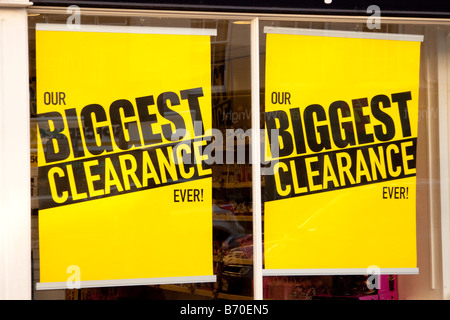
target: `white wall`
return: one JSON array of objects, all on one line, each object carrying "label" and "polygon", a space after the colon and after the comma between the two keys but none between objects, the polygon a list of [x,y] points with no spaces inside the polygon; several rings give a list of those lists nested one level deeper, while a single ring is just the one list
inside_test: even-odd
[{"label": "white wall", "polygon": [[405,275],[399,277],[399,299],[406,300],[433,300],[450,299],[450,226],[449,219],[450,215],[449,190],[449,135],[450,115],[448,108],[450,69],[450,45],[448,38],[450,28],[443,27],[415,25],[417,26],[404,26],[404,31],[408,33],[419,33],[424,32],[424,40],[421,51],[421,59],[419,105],[419,124],[417,158],[417,248],[419,275]]},{"label": "white wall", "polygon": [[30,181],[29,120],[28,69],[28,47],[27,14],[25,6],[31,4],[23,1],[10,1],[0,0],[0,238],[0,299],[31,299],[31,261],[30,238]]}]

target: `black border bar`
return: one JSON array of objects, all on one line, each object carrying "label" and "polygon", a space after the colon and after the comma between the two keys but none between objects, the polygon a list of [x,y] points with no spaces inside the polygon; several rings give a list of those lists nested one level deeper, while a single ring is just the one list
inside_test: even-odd
[{"label": "black border bar", "polygon": [[444,0],[398,0],[394,1],[390,0],[332,0],[331,4],[326,4],[324,0],[214,0],[136,0],[129,1],[116,0],[36,0],[32,2],[37,6],[65,6],[76,5],[91,8],[97,7],[102,8],[137,9],[193,11],[247,13],[296,14],[330,15],[370,16],[372,14],[367,12],[367,8],[372,5],[377,5],[380,9],[381,17],[410,17],[433,18],[450,18],[450,1]]}]

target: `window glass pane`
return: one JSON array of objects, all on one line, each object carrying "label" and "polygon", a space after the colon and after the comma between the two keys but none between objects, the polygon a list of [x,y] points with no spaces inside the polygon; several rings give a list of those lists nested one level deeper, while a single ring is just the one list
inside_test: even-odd
[{"label": "window glass pane", "polygon": [[[252,233],[251,202],[252,204],[251,185],[252,178],[249,161],[249,130],[251,121],[250,102],[250,35],[248,22],[224,19],[219,20],[194,18],[163,18],[156,16],[81,16],[81,25],[109,26],[213,29],[217,30],[217,35],[211,37],[210,75],[211,83],[212,126],[217,147],[208,156],[216,160],[211,164],[212,176],[212,238],[211,254],[213,258],[213,270],[217,282],[173,284],[142,285],[51,290],[36,290],[36,284],[40,282],[39,227],[39,207],[43,200],[39,195],[39,178],[37,164],[37,146],[38,142],[36,100],[42,98],[36,96],[39,80],[36,76],[36,24],[66,24],[69,16],[65,14],[29,14],[29,25],[31,117],[32,224],[33,270],[33,298],[38,300],[43,299],[83,299],[87,300],[108,299],[252,299],[252,259],[253,253],[251,245]],[[169,232],[161,236],[161,246],[173,236]],[[185,237],[195,237],[187,228],[182,231]],[[195,255],[197,248],[191,246],[186,254]],[[144,202],[141,210],[150,210]]]},{"label": "window glass pane", "polygon": [[[262,191],[265,213],[264,219],[265,265],[268,269],[268,257],[279,263],[280,259],[291,261],[300,261],[305,265],[320,265],[321,261],[330,261],[334,266],[346,248],[336,250],[336,258],[327,259],[333,244],[347,238],[359,248],[351,253],[351,259],[364,256],[374,243],[382,243],[392,238],[392,245],[383,246],[381,255],[402,255],[395,237],[408,228],[406,224],[411,223],[416,228],[415,239],[409,244],[417,246],[417,266],[421,272],[413,275],[385,274],[376,277],[377,266],[366,265],[367,273],[351,274],[330,271],[334,275],[320,274],[320,268],[312,268],[301,276],[296,272],[264,277],[264,298],[290,300],[337,299],[414,299],[424,294],[425,290],[421,282],[430,276],[429,263],[434,250],[427,239],[437,236],[433,229],[436,213],[431,208],[439,203],[433,195],[436,191],[435,179],[439,179],[439,174],[431,167],[437,167],[439,162],[438,127],[438,92],[439,56],[448,61],[449,54],[447,49],[439,48],[439,41],[447,41],[450,29],[446,26],[405,23],[382,23],[377,30],[365,23],[317,21],[286,21],[266,20],[260,22],[261,90],[266,96],[262,100],[261,112],[266,111],[263,130],[274,113],[267,112],[268,94],[274,94],[268,87],[275,69],[279,75],[284,73],[277,66],[278,61],[271,61],[268,67],[269,50],[284,52],[289,59],[303,60],[304,72],[298,72],[295,82],[298,88],[288,93],[281,84],[275,92],[270,110],[274,110],[273,104],[286,105],[295,100],[293,95],[307,95],[312,83],[322,85],[322,91],[317,89],[316,100],[311,100],[303,106],[293,103],[289,107],[279,108],[291,112],[289,117],[292,121],[296,108],[304,109],[308,105],[325,103],[326,97],[329,104],[336,100],[357,99],[345,95],[349,88],[359,88],[364,81],[371,81],[371,87],[386,88],[395,87],[394,80],[399,74],[390,74],[385,65],[380,63],[380,55],[377,51],[367,48],[361,50],[360,56],[368,57],[366,67],[352,75],[354,81],[338,95],[331,97],[331,93],[349,78],[351,66],[358,61],[345,62],[336,60],[333,68],[329,68],[329,61],[316,59],[318,55],[332,57],[351,55],[351,48],[344,46],[327,56],[324,52],[333,50],[323,42],[324,50],[306,45],[296,52],[286,40],[284,47],[269,48],[267,28],[288,28],[292,30],[305,29],[311,31],[329,31],[330,36],[334,31],[361,32],[376,36],[386,33],[388,37],[407,38],[411,35],[424,36],[420,46],[420,69],[414,74],[418,85],[418,125],[417,151],[415,163],[417,192],[412,213],[417,215],[410,220],[404,219],[397,230],[377,227],[382,215],[381,202],[388,196],[366,201],[366,205],[359,206],[358,199],[347,199],[348,211],[354,210],[356,203],[359,218],[355,215],[353,221],[360,219],[370,210],[378,212],[366,226],[355,233],[358,237],[349,238],[349,233],[343,231],[331,241],[329,235],[333,228],[347,218],[338,209],[338,197],[329,197],[331,201],[321,201],[314,204],[305,200],[289,207],[287,203],[282,209],[276,210],[273,199],[267,199],[268,176]],[[300,228],[310,235],[315,233],[318,237],[310,237],[303,232],[304,240],[288,258],[282,258],[275,247],[289,246]],[[328,138],[324,138],[327,122],[318,112],[314,112],[313,124],[318,143],[324,144]],[[274,227],[274,216],[287,211],[298,214],[289,223]],[[381,80],[367,79],[370,70],[386,70],[386,76]],[[281,131],[292,132],[302,128],[292,123],[285,127],[277,120],[274,126]],[[286,184],[279,182],[278,192],[286,191],[286,199],[293,199],[294,190],[290,193]],[[341,70],[341,82],[327,83],[327,79],[333,79],[333,69]],[[320,215],[324,215],[328,207],[334,214],[323,224],[318,223]],[[320,176],[324,174],[323,166],[309,168],[311,172]],[[302,169],[295,170],[286,166],[280,166],[282,173],[292,170],[303,176]],[[306,250],[310,246],[324,248],[312,254]],[[302,112],[296,124],[303,122],[305,129],[307,125]],[[310,69],[321,75],[323,79],[311,77]],[[405,206],[399,206],[398,213],[410,210]],[[290,77],[289,72],[280,61],[280,68],[284,68],[286,77]],[[294,151],[301,147],[301,141],[295,141]],[[300,190],[301,185],[290,184],[289,188]],[[311,147],[312,141],[305,138],[305,147]],[[280,135],[279,141],[286,143],[288,137]],[[292,181],[301,182],[302,177],[294,177]],[[406,53],[396,63],[407,59]],[[319,179],[308,182],[317,185]],[[359,225],[349,219],[349,225]],[[395,54],[392,50],[389,55],[394,59]],[[266,227],[269,223],[273,223],[270,230]],[[340,119],[347,119],[343,112]],[[280,142],[280,150],[286,147]],[[273,73],[267,74],[269,66]],[[371,113],[371,122],[376,121]],[[307,58],[312,62],[308,67]]]}]

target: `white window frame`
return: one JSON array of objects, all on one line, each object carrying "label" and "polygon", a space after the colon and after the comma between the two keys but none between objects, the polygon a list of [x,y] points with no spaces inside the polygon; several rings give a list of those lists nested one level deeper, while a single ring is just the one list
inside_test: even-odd
[{"label": "white window frame", "polygon": [[[27,13],[67,14],[65,7],[29,7],[31,2],[20,0],[7,1],[0,0],[0,171],[0,232],[2,238],[0,242],[0,299],[31,299],[31,234],[30,217],[31,207],[30,202],[29,125],[28,52]],[[448,128],[450,116],[447,110],[449,105],[450,79],[448,35],[443,35],[444,43],[439,45],[439,113],[440,184],[440,210],[437,214],[441,229],[441,233],[431,232],[432,237],[431,246],[435,253],[432,257],[430,276],[431,289],[438,287],[441,291],[439,295],[442,299],[450,299],[450,204],[448,199],[449,189],[449,135]],[[252,132],[252,156],[255,162],[260,160],[259,125],[260,104],[259,51],[259,23],[264,20],[291,21],[308,21],[365,23],[368,17],[349,17],[310,15],[295,15],[198,12],[179,12],[167,11],[82,8],[81,15],[144,17],[149,16],[180,18],[227,19],[242,19],[251,21],[251,44]],[[259,166],[253,166],[253,191],[254,279],[254,300],[263,300],[261,206],[261,183]],[[449,19],[383,18],[383,23],[450,24]]]}]

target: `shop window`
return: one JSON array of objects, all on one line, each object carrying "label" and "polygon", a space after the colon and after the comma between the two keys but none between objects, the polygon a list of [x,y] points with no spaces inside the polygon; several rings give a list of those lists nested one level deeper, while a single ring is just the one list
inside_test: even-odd
[{"label": "shop window", "polygon": [[[206,14],[204,18],[190,18],[188,14],[174,13],[169,17],[160,17],[154,14],[132,15],[101,15],[89,14],[81,16],[81,26],[100,26],[182,28],[201,30],[212,29],[217,31],[210,39],[210,70],[211,106],[211,127],[220,133],[222,148],[216,148],[212,156],[220,160],[211,164],[211,243],[212,269],[216,282],[201,282],[144,284],[134,285],[130,284],[108,287],[100,285],[94,288],[69,288],[54,290],[36,290],[36,284],[41,282],[39,228],[39,212],[44,201],[39,191],[47,184],[38,173],[38,157],[37,150],[39,132],[36,125],[39,113],[37,92],[40,80],[36,72],[36,24],[67,24],[68,14],[50,14],[38,10],[29,15],[31,148],[33,283],[33,299],[101,300],[152,299],[218,299],[251,300],[258,294],[254,292],[255,271],[253,264],[255,255],[267,257],[267,251],[253,252],[253,239],[263,239],[263,250],[268,250],[272,244],[267,242],[267,234],[253,234],[253,188],[250,133],[252,116],[251,83],[251,54],[250,19],[243,21],[239,16],[214,20]],[[429,271],[427,265],[437,247],[424,239],[436,238],[434,222],[438,219],[433,207],[438,201],[434,195],[440,190],[433,181],[439,180],[439,174],[435,169],[439,164],[439,69],[442,65],[442,54],[448,60],[448,49],[442,50],[442,40],[448,41],[448,26],[399,22],[383,23],[380,29],[372,29],[358,19],[343,19],[339,22],[300,17],[281,20],[267,18],[259,20],[260,26],[259,35],[261,107],[259,111],[261,122],[260,131],[265,132],[269,110],[266,104],[270,92],[266,92],[267,68],[267,34],[265,28],[280,28],[328,31],[360,32],[398,36],[424,36],[420,46],[420,69],[417,74],[418,104],[416,155],[415,159],[416,197],[413,222],[416,232],[417,267],[433,275],[435,270]],[[263,273],[263,299],[276,300],[323,300],[338,299],[383,300],[410,299],[421,295],[420,278],[428,275],[371,274],[367,264],[368,273],[322,274],[311,272],[274,275]],[[366,242],[387,241],[392,234],[369,227],[361,231],[358,238],[351,239],[362,251]],[[255,204],[262,207],[263,231],[267,224],[267,208],[269,201],[267,191],[277,187],[274,181],[263,174],[261,182],[262,203]],[[275,90],[274,101],[281,105],[293,102],[293,91]],[[302,205],[288,205],[275,209],[279,212],[307,210]],[[369,50],[362,53],[368,57],[368,63],[379,61],[376,53]],[[290,52],[303,58],[317,53],[304,46],[302,53]],[[294,255],[314,264],[305,252],[298,250]],[[364,69],[354,76],[355,87],[364,77]],[[47,96],[50,101],[65,101],[65,95]],[[391,256],[395,255],[393,247],[386,245],[383,249]],[[323,202],[315,204],[317,211],[332,204]],[[122,135],[118,141],[130,142],[130,138]],[[317,251],[314,257],[320,261],[322,252]],[[169,233],[161,238],[162,243],[171,237]],[[192,247],[187,254],[194,254],[197,248]],[[382,88],[384,84],[379,82],[372,85]],[[330,98],[329,103],[345,98]],[[296,105],[288,110],[295,115]],[[332,221],[338,223],[340,218],[335,216]],[[328,92],[319,92],[322,99]],[[363,96],[354,96],[345,99],[357,99]],[[367,209],[362,207],[358,209],[363,214]],[[392,79],[386,74],[386,84]],[[182,230],[188,238],[189,230]],[[408,197],[404,189],[401,196]],[[263,259],[263,270],[267,265]],[[315,118],[316,124],[322,120]],[[287,232],[283,238],[289,239]],[[142,210],[149,209],[142,205]],[[355,250],[354,255],[361,253]],[[345,74],[345,66],[341,67]]]},{"label": "shop window", "polygon": [[[416,60],[416,66],[420,65],[414,76],[417,83],[418,95],[418,108],[416,116],[418,127],[416,166],[417,178],[417,199],[412,203],[411,213],[418,215],[409,221],[417,227],[414,234],[418,237],[411,242],[413,249],[417,245],[417,266],[423,273],[407,275],[389,274],[378,274],[370,268],[378,266],[367,265],[367,274],[360,273],[338,274],[339,271],[330,270],[331,275],[321,274],[320,270],[312,268],[311,272],[319,275],[306,274],[301,276],[302,270],[293,270],[290,275],[288,269],[285,275],[270,275],[266,273],[263,280],[264,299],[299,300],[382,300],[415,299],[422,294],[424,289],[418,289],[419,279],[427,276],[429,260],[435,249],[425,246],[424,235],[437,236],[432,226],[435,222],[436,213],[432,208],[437,202],[429,197],[436,192],[436,185],[432,183],[437,171],[426,169],[439,164],[438,137],[438,91],[436,85],[438,81],[439,55],[449,53],[440,53],[438,42],[443,40],[449,29],[431,25],[396,23],[383,23],[380,29],[369,29],[365,22],[357,23],[318,21],[313,22],[302,19],[298,21],[277,21],[268,19],[260,21],[260,47],[262,68],[260,80],[262,90],[266,95],[262,101],[266,101],[266,105],[262,105],[261,111],[267,111],[267,102],[272,103],[270,111],[275,110],[277,105],[287,111],[305,107],[297,102],[303,99],[293,100],[292,95],[308,95],[308,90],[312,90],[308,85],[311,74],[309,69],[304,72],[299,71],[296,78],[288,78],[296,82],[299,87],[291,92],[282,89],[282,80],[274,86],[280,89],[271,100],[267,95],[275,93],[267,88],[268,60],[273,68],[281,68],[268,55],[267,28],[278,28],[288,30],[285,34],[295,34],[299,30],[306,30],[305,34],[319,30],[317,35],[324,34],[330,35],[337,31],[348,32],[364,32],[370,36],[382,34],[407,38],[412,35],[423,36],[423,41],[420,45],[420,62]],[[315,232],[326,236],[324,229],[331,228],[344,220],[346,214],[338,211],[339,197],[346,197],[342,193],[330,198],[330,202],[318,200],[317,206],[309,206],[311,202],[292,202],[280,207],[276,212],[273,199],[263,198],[268,188],[261,189],[265,210],[270,204],[272,218],[275,212],[288,216],[282,207],[305,217],[290,222],[291,229],[272,235],[267,245],[267,233],[264,233],[266,268],[268,254],[275,255],[275,246],[282,247],[289,244],[284,242],[295,241],[294,229],[303,227],[306,233],[311,234]],[[348,232],[343,232],[337,237],[347,238],[352,242],[361,244],[360,250],[355,250],[350,256],[361,257],[365,249],[369,247],[369,243],[381,242],[385,239],[392,239],[392,245],[384,245],[383,249],[387,255],[407,249],[405,245],[400,250],[394,248],[394,235],[403,232],[407,227],[406,219],[399,223],[398,229],[386,232],[375,223],[368,223],[366,228],[360,233],[360,237],[348,237]],[[329,249],[334,246],[330,238],[313,237],[303,234],[303,243],[290,253],[296,257],[289,260],[300,260],[312,265],[318,260],[327,260],[326,255],[330,255]],[[305,105],[314,104],[331,103],[335,100],[345,100],[346,89],[340,91],[341,95],[333,100],[331,96],[333,84],[326,83],[328,74],[332,74],[332,68],[323,71],[327,64],[320,62],[310,62],[310,70],[317,70],[323,79],[315,78],[310,81],[329,89],[317,92],[317,100],[309,99]],[[357,87],[362,82],[367,81],[364,75],[371,67],[376,66],[379,56],[367,48],[359,53],[369,57],[366,68],[361,69],[361,74],[353,74],[353,80],[349,87]],[[323,53],[323,51],[315,51],[306,45],[299,50],[292,49],[286,40],[284,51],[289,58],[296,57],[291,61],[311,58]],[[360,213],[359,218],[355,214],[354,219],[361,219],[368,210],[364,205],[359,205],[357,200],[348,198],[348,211],[355,210]],[[326,215],[327,208],[331,208],[336,221],[331,215],[326,226],[314,221],[319,215]],[[315,241],[314,247],[320,247],[320,241],[330,241],[322,246],[323,250],[316,251],[313,260],[305,248],[309,247],[311,241]],[[387,76],[383,81],[368,80],[378,88],[393,86],[393,79]],[[345,248],[336,249],[336,254],[329,265],[334,265],[342,258]],[[342,61],[341,65],[336,61],[337,68],[343,71],[341,79],[345,82],[345,73],[352,69]],[[326,126],[327,121],[317,115],[314,121],[317,131],[320,131],[319,126]],[[336,51],[328,57],[343,55],[351,48],[343,46],[341,52]],[[377,200],[371,200],[367,196],[366,205],[378,208]],[[286,70],[285,74],[278,69],[279,75],[290,77],[290,70]],[[318,132],[322,139],[317,141],[324,146],[326,138]],[[291,191],[287,199],[295,198],[295,191]],[[287,184],[281,183],[278,191],[283,191]],[[267,212],[264,210],[264,223],[268,221]],[[286,130],[278,122],[275,126],[281,130]],[[296,140],[294,150],[302,146]],[[283,167],[283,173],[293,168]],[[381,215],[373,215],[374,222]],[[383,65],[378,65],[378,70],[386,67]],[[302,170],[298,168],[297,173],[303,175]],[[292,188],[304,187],[293,184]],[[261,130],[268,127],[266,117],[266,127],[262,126]],[[406,206],[399,210],[407,211]],[[312,170],[321,170],[314,166]],[[279,237],[279,243],[273,240]],[[334,84],[340,88],[341,83]],[[370,234],[371,241],[366,238]],[[285,137],[279,137],[280,142]],[[298,113],[301,117],[306,115]],[[272,186],[274,180],[270,179]],[[351,225],[351,220],[347,221]],[[276,253],[281,257],[281,253]]]},{"label": "shop window", "polygon": [[[39,214],[42,204],[43,185],[41,180],[41,198],[39,193],[38,180],[46,178],[38,175],[37,156],[38,134],[36,100],[43,97],[36,97],[36,86],[41,84],[36,72],[36,41],[36,24],[67,24],[68,15],[42,14],[29,15],[30,61],[30,87],[32,100],[31,107],[32,156],[33,238],[33,287],[34,299],[70,299],[74,300],[125,299],[252,299],[252,250],[251,246],[252,230],[251,206],[252,202],[251,187],[252,174],[249,159],[249,142],[245,135],[245,131],[250,128],[251,115],[250,106],[250,82],[249,25],[236,23],[232,20],[217,20],[205,19],[110,16],[81,16],[81,26],[102,26],[176,28],[187,28],[193,30],[216,30],[216,34],[210,38],[210,57],[205,62],[210,70],[209,83],[211,90],[211,107],[209,111],[213,128],[223,135],[223,145],[214,152],[219,160],[211,164],[212,194],[211,210],[212,214],[211,238],[205,240],[211,242],[212,268],[217,282],[185,283],[162,283],[155,285],[133,285],[132,280],[129,285],[88,288],[69,288],[57,290],[36,290],[37,283],[41,282],[39,228]],[[173,236],[169,233],[162,235],[161,246]],[[181,193],[176,195],[178,200],[191,195]],[[195,236],[186,229],[182,232],[186,237]],[[197,248],[190,247],[191,254],[195,256]],[[141,210],[148,210],[146,204],[142,203]],[[52,97],[49,93],[47,101],[50,105]],[[231,143],[232,147],[226,148],[226,143]],[[231,138],[225,139],[227,134],[232,134]],[[184,254],[175,259],[183,259]],[[238,147],[241,153],[238,157]]]}]

